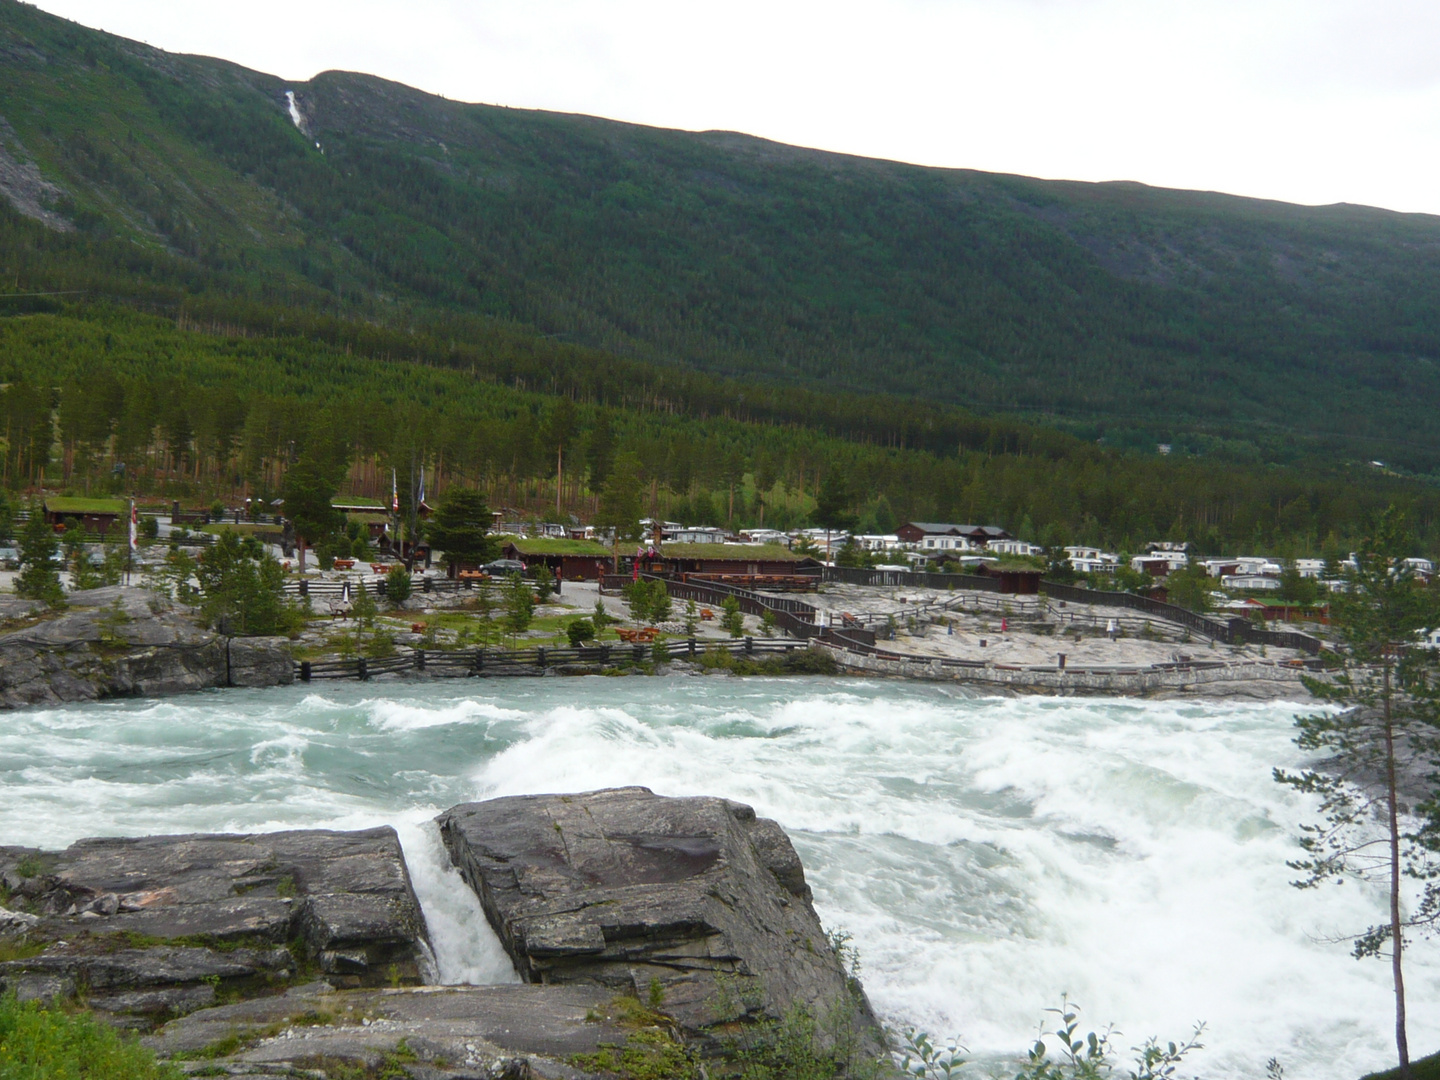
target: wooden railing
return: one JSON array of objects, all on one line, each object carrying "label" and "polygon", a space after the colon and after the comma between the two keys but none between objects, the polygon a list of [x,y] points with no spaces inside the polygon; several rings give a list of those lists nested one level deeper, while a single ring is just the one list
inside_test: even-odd
[{"label": "wooden railing", "polygon": [[1145,612],[1157,618],[1179,624],[1226,644],[1260,644],[1303,651],[1315,656],[1324,648],[1323,642],[1313,636],[1293,631],[1271,631],[1257,627],[1243,617],[1215,618],[1175,605],[1128,593],[1086,589],[1042,580],[1040,588],[1052,600],[1093,605],[1112,606]]},{"label": "wooden railing", "polygon": [[856,585],[880,587],[911,587],[950,590],[965,590],[989,592],[1000,592],[1001,584],[999,577],[974,575],[871,569],[847,567],[825,567],[824,581]]},{"label": "wooden railing", "polygon": [[727,641],[703,641],[693,638],[650,644],[603,643],[569,648],[541,646],[518,650],[479,648],[455,650],[412,649],[382,658],[361,657],[296,662],[295,675],[301,683],[324,679],[370,678],[377,675],[430,671],[444,671],[469,675],[510,674],[517,668],[544,669],[562,664],[603,665],[653,661],[657,647],[670,659],[698,659],[710,648],[745,656],[784,654],[806,647],[801,641],[789,639],[759,639],[748,637]]},{"label": "wooden railing", "polygon": [[[387,594],[386,576],[365,574],[356,578],[326,579],[293,578],[285,581],[282,587],[285,593],[291,596],[342,599],[352,598],[362,588],[378,598],[384,598]],[[473,591],[477,586],[477,581],[417,576],[413,580],[413,592],[419,594],[440,594]],[[504,588],[504,579],[492,579],[496,589]],[[561,583],[557,580],[552,588],[555,595],[561,594]]]},{"label": "wooden railing", "polygon": [[[767,612],[772,615],[777,627],[796,638],[807,639],[818,636],[821,630],[816,607],[795,599],[768,596],[732,585],[642,574],[642,580],[663,582],[670,596],[675,599],[690,600],[722,607],[727,598],[734,598],[742,612],[763,617]],[[601,592],[621,592],[633,579],[620,575],[608,575],[601,579]]]}]

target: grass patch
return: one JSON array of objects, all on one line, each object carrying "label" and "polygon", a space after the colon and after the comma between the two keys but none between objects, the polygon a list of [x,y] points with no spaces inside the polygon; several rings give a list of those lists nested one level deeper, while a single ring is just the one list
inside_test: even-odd
[{"label": "grass patch", "polygon": [[264,533],[281,534],[282,526],[264,523],[242,522],[238,524],[231,522],[217,522],[202,527],[197,531],[217,535],[227,532],[233,532],[243,537]]},{"label": "grass patch", "polygon": [[0,1076],[28,1080],[181,1080],[184,1074],[175,1066],[160,1062],[131,1035],[124,1034],[99,1021],[87,1012],[68,1013],[60,1009],[44,1008],[33,1002],[19,1003],[12,993],[0,998]]},{"label": "grass patch", "polygon": [[623,1080],[697,1080],[701,1075],[697,1056],[666,1031],[651,1028],[632,1033],[623,1045],[603,1046],[597,1052],[571,1055],[569,1062],[584,1071],[605,1073]]},{"label": "grass patch", "polygon": [[697,1080],[702,1075],[697,1054],[677,1038],[670,1018],[657,1010],[663,1000],[663,992],[658,981],[652,981],[647,1004],[632,996],[622,996],[611,1000],[600,1011],[592,1010],[586,1017],[587,1022],[608,1022],[631,1031],[623,1044],[604,1044],[595,1052],[571,1055],[568,1061],[577,1068],[592,1072],[601,1072],[622,1080]]},{"label": "grass patch", "polygon": [[234,937],[220,938],[207,934],[184,935],[170,938],[154,936],[127,930],[94,935],[91,939],[102,952],[113,952],[122,949],[147,949],[159,947],[180,947],[203,948],[219,953],[232,953],[240,949],[268,950],[274,948],[276,943],[262,935],[247,934]]},{"label": "grass patch", "polygon": [[[330,1080],[409,1080],[410,1073],[406,1066],[418,1062],[419,1057],[402,1038],[393,1050],[385,1054],[380,1062],[373,1067],[354,1061],[324,1056],[302,1059],[296,1063],[308,1068],[319,1070]],[[438,1058],[435,1064],[440,1065]]]},{"label": "grass patch", "polygon": [[[1421,1059],[1411,1061],[1410,1074],[1411,1080],[1440,1080],[1440,1052]],[[1401,1074],[1398,1068],[1366,1075],[1362,1080],[1400,1080]]]},{"label": "grass patch", "polygon": [[0,963],[31,958],[43,952],[48,945],[44,942],[8,939],[10,940],[0,940]]},{"label": "grass patch", "polygon": [[336,1018],[333,1013],[311,1010],[303,1014],[257,1028],[246,1027],[233,1029],[223,1037],[199,1049],[176,1054],[176,1060],[213,1060],[229,1057],[266,1039],[275,1037],[288,1029],[298,1027],[327,1026],[333,1024]]},{"label": "grass patch", "polygon": [[798,648],[787,653],[758,659],[732,653],[712,644],[696,660],[705,670],[724,670],[739,675],[779,676],[784,675],[837,675],[840,669],[832,655],[822,649]]}]

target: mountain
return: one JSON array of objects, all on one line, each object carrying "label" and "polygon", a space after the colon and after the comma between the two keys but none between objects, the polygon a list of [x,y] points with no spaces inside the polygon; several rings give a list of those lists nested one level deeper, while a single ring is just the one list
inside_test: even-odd
[{"label": "mountain", "polygon": [[647,364],[695,370],[751,383],[900,396],[1040,421],[1104,443],[1255,462],[1379,458],[1415,473],[1440,467],[1440,218],[1343,205],[1316,208],[1124,183],[1086,184],[920,167],[800,149],[732,133],[667,131],[584,117],[457,103],[363,74],[331,72],[294,84],[219,60],[169,54],[0,0],[0,187],[10,207],[0,218],[0,276],[18,292],[72,291],[172,315],[188,306],[240,324],[254,305],[281,305],[355,323],[406,328],[462,342],[495,330],[560,341]]}]

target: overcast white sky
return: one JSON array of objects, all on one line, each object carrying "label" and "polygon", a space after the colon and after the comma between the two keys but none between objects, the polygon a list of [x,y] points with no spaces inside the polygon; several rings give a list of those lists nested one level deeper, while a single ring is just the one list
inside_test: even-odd
[{"label": "overcast white sky", "polygon": [[929,164],[1088,180],[1124,179],[1313,203],[1352,202],[1440,214],[1440,0],[890,0],[886,2],[543,0],[39,0],[40,8],[166,49],[215,55],[299,81],[333,67],[367,71],[457,99],[584,113],[678,128],[737,130],[802,145]]}]

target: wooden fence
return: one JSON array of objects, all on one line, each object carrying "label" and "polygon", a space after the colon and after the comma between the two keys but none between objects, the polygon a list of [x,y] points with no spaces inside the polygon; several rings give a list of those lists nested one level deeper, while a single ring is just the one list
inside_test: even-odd
[{"label": "wooden fence", "polygon": [[[1042,593],[1056,601],[1126,608],[1182,625],[1200,634],[1228,644],[1248,643],[1295,649],[1317,656],[1324,644],[1313,636],[1293,631],[1271,631],[1254,626],[1249,620],[1239,617],[1215,618],[1175,605],[1128,593],[1085,589],[1042,580],[1040,587]],[[911,587],[941,590],[962,590],[995,593],[1000,591],[1000,578],[986,576],[828,567],[824,571],[825,580],[856,585],[887,587]]]},{"label": "wooden fence", "polygon": [[1244,617],[1215,618],[1175,605],[1128,593],[1086,589],[1042,580],[1040,588],[1052,600],[1090,605],[1112,606],[1140,611],[1158,618],[1185,626],[1200,634],[1228,644],[1247,643],[1294,649],[1317,655],[1323,650],[1323,643],[1315,637],[1295,631],[1271,631],[1257,627]]},{"label": "wooden fence", "polygon": [[[303,578],[286,580],[281,588],[290,596],[345,600],[351,599],[362,589],[381,599],[388,595],[385,575],[367,575],[354,578],[332,579],[313,579]],[[412,591],[417,594],[450,594],[475,590],[476,581],[416,576],[413,580]],[[506,583],[496,579],[495,588],[501,588]],[[554,593],[560,595],[559,581],[555,583]]]},{"label": "wooden fence", "polygon": [[[708,581],[704,582],[641,574],[642,580],[663,582],[672,599],[691,600],[721,608],[728,598],[734,598],[742,612],[762,617],[768,612],[773,616],[777,627],[796,638],[807,639],[819,636],[821,629],[816,608],[802,601],[787,597],[772,597],[731,585]],[[601,579],[601,591],[608,593],[620,592],[633,581],[622,575],[607,575]]]},{"label": "wooden fence", "polygon": [[[363,680],[379,675],[432,671],[467,675],[514,674],[517,667],[541,670],[560,665],[606,665],[620,663],[643,663],[654,658],[657,644],[602,643],[577,647],[537,647],[519,650],[479,648],[456,650],[413,649],[389,657],[304,661],[295,663],[296,678],[303,683],[325,679],[357,678]],[[806,646],[794,639],[759,639],[748,637],[729,641],[700,641],[694,638],[659,643],[658,647],[671,659],[696,659],[713,647],[742,656],[785,654]]]},{"label": "wooden fence", "polygon": [[824,581],[856,585],[878,587],[910,587],[936,589],[999,592],[1002,584],[998,577],[975,575],[886,570],[845,567],[825,567]]}]

